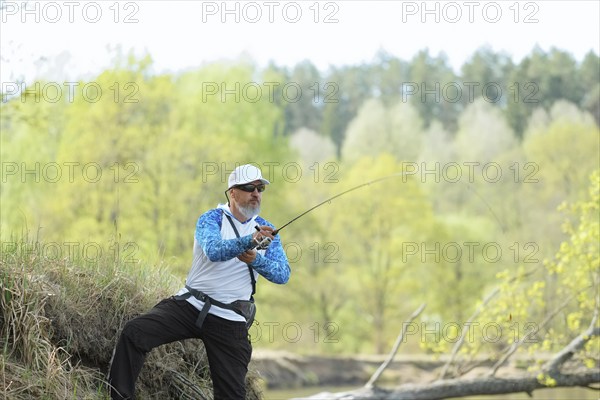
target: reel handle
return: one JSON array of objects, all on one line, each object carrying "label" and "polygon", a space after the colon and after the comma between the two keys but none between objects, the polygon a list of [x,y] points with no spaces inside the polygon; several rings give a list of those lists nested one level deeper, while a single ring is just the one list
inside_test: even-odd
[{"label": "reel handle", "polygon": [[[273,241],[269,237],[265,237],[253,247],[259,250],[266,250],[272,242]],[[255,228],[259,233],[260,231],[260,230],[259,226],[255,226]],[[278,230],[274,230],[276,231],[273,231],[273,235],[276,235],[278,232]]]}]

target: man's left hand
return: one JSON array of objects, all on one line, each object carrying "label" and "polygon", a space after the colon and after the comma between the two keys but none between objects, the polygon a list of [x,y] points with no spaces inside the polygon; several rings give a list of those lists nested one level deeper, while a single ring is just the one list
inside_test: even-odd
[{"label": "man's left hand", "polygon": [[239,256],[238,255],[238,259],[245,263],[249,264],[253,262],[255,260],[257,252],[256,250],[252,249],[253,250],[248,250],[243,253]]}]

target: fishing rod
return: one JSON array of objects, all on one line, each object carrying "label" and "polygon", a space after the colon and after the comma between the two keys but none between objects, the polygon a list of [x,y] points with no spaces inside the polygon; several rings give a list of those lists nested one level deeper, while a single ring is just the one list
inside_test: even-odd
[{"label": "fishing rod", "polygon": [[[405,172],[398,173],[379,178],[356,186],[346,190],[331,197],[319,203],[298,215],[277,229],[272,232],[273,236],[277,235],[281,230],[300,218],[312,211],[327,203],[329,203],[333,200],[346,194],[363,187],[386,180],[397,177],[402,176],[409,175],[409,173]],[[265,249],[271,244],[271,239],[265,236],[261,241],[257,243],[256,248],[261,249]],[[255,226],[256,231],[260,231],[260,227]]]},{"label": "fishing rod", "polygon": [[[401,172],[393,174],[387,176],[372,180],[362,184],[353,187],[335,195],[319,203],[303,212],[272,232],[273,236],[277,235],[281,230],[312,211],[333,200],[346,194],[366,186],[386,180],[402,176],[413,175],[413,172]],[[500,220],[493,210],[491,206],[471,185],[467,184],[468,189],[474,193],[487,207],[498,223],[503,233],[505,233],[505,228]],[[264,250],[270,245],[271,239],[265,236],[261,241],[257,242],[255,248]],[[260,231],[260,227],[255,226],[256,231]]]},{"label": "fishing rod", "polygon": [[274,231],[273,230],[273,235],[275,235],[281,230],[300,218],[317,208],[325,204],[330,202],[335,199],[360,188],[382,181],[400,176],[404,176],[408,174],[405,172],[401,172],[373,180],[359,185],[351,188],[327,199],[305,211]]}]

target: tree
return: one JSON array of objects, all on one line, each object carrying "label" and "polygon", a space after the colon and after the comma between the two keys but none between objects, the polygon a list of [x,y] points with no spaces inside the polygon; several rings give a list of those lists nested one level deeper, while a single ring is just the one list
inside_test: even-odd
[{"label": "tree", "polygon": [[510,126],[520,138],[526,126],[527,118],[534,109],[541,106],[548,110],[556,100],[563,99],[579,105],[583,93],[587,93],[584,89],[580,80],[574,77],[578,77],[578,68],[575,60],[570,53],[553,48],[547,53],[537,46],[529,56],[524,58],[518,66],[513,70],[509,80],[512,84],[509,91],[512,97],[508,103],[507,110],[507,116]]},{"label": "tree", "polygon": [[310,166],[317,162],[322,162],[334,159],[335,157],[335,147],[332,141],[327,137],[322,136],[315,132],[306,128],[302,128],[295,132],[290,139],[290,146],[298,152],[305,165]]},{"label": "tree", "polygon": [[424,133],[423,140],[424,145],[418,159],[419,161],[431,164],[436,163],[434,162],[444,163],[456,160],[456,157],[453,138],[448,130],[438,121],[433,121]]},{"label": "tree", "polygon": [[329,98],[324,100],[323,121],[322,126],[318,131],[326,135],[331,137],[336,146],[338,158],[341,155],[342,147],[348,125],[355,116],[364,101],[372,96],[372,88],[368,72],[368,66],[362,65],[357,66],[337,67],[333,67],[327,78],[327,84],[329,84]]},{"label": "tree", "polygon": [[[420,262],[407,263],[403,256],[407,243],[420,242],[429,238],[433,229],[431,209],[415,179],[398,177],[387,182],[373,185],[336,200],[336,214],[349,216],[342,221],[336,221],[330,226],[329,235],[337,240],[340,250],[340,258],[345,270],[345,281],[352,294],[350,298],[351,320],[345,326],[362,335],[366,333],[375,339],[375,351],[380,352],[384,350],[396,329],[392,321],[396,321],[398,315],[411,305],[412,277],[419,270]],[[376,178],[387,176],[391,171],[402,172],[402,164],[389,154],[382,154],[375,158],[365,157],[348,167],[342,178],[345,187],[352,187]]]},{"label": "tree", "polygon": [[585,94],[580,100],[579,106],[583,109],[591,113],[595,117],[596,124],[600,125],[600,57],[592,51],[589,51],[580,66],[578,75],[581,80],[581,86]]},{"label": "tree", "polygon": [[[453,378],[447,379],[443,376],[435,382],[424,384],[407,384],[391,389],[378,388],[372,381],[362,389],[337,394],[323,393],[313,396],[319,399],[396,399],[401,398],[426,399],[520,392],[525,392],[531,395],[534,390],[545,387],[567,387],[578,386],[594,388],[593,384],[600,383],[600,376],[598,347],[600,343],[600,223],[597,216],[600,211],[600,171],[596,170],[590,177],[591,184],[586,198],[573,204],[570,208],[577,216],[577,224],[571,224],[568,219],[565,231],[570,237],[560,247],[555,257],[544,264],[545,273],[556,275],[560,282],[559,289],[553,293],[560,300],[558,305],[534,324],[535,329],[526,329],[522,336],[508,338],[508,343],[498,352],[489,341],[472,340],[473,334],[469,329],[463,330],[447,365],[454,363]],[[531,310],[542,306],[543,280],[536,280],[532,272],[511,277],[507,274],[499,275],[500,287],[490,294],[479,311],[473,315],[481,321],[489,321],[505,328],[527,316]],[[548,361],[532,360],[528,371],[519,375],[497,376],[497,372],[516,352],[529,346],[530,356],[541,349],[555,352]],[[467,355],[487,351],[492,364],[491,368],[481,371],[482,362],[473,360]],[[562,313],[567,323],[561,332],[547,329],[549,322]],[[480,372],[476,377],[464,378],[460,377],[480,365]],[[457,349],[461,351],[460,359],[455,358]],[[470,335],[471,340],[464,340],[465,335]],[[403,324],[402,338],[407,324]],[[484,338],[476,332],[475,337]]]},{"label": "tree", "polygon": [[[467,62],[464,63],[461,68],[461,75],[464,81],[476,82],[483,86],[489,83],[498,83],[505,94],[508,88],[507,79],[514,65],[509,55],[505,53],[494,53],[492,49],[488,46],[484,46],[476,51]],[[478,90],[475,91],[476,98],[481,96],[482,92]]]},{"label": "tree", "polygon": [[503,118],[501,111],[491,105],[483,99],[479,99],[465,109],[460,117],[455,146],[458,158],[462,161],[474,161],[482,163],[486,163],[492,161],[502,153],[507,151],[516,146],[517,142],[513,132]]},{"label": "tree", "polygon": [[371,77],[373,89],[373,96],[381,99],[386,106],[390,106],[397,101],[401,96],[404,83],[408,81],[408,63],[397,58],[382,49],[380,49],[377,53],[367,73]]},{"label": "tree", "polygon": [[518,142],[503,116],[501,110],[481,98],[466,108],[459,118],[459,127],[455,137],[453,146],[456,156],[455,162],[459,165],[461,174],[459,183],[441,185],[447,209],[454,210],[467,210],[467,215],[484,215],[496,220],[495,226],[500,228],[495,231],[504,231],[503,223],[505,219],[497,215],[496,210],[503,208],[506,203],[506,198],[509,194],[501,192],[498,181],[511,164],[503,161],[511,158],[509,154],[517,148]]},{"label": "tree", "polygon": [[541,107],[537,107],[532,113],[527,122],[527,125],[523,135],[524,140],[528,139],[532,136],[542,133],[547,129],[550,122],[550,117],[545,109]]},{"label": "tree", "polygon": [[307,128],[313,130],[319,130],[322,122],[322,106],[323,96],[327,96],[331,92],[328,85],[323,80],[317,68],[309,61],[305,60],[295,66],[291,73],[289,82],[283,82],[286,91],[283,95],[284,99],[290,99],[285,102],[284,111],[286,126],[285,134],[289,135],[301,128]]},{"label": "tree", "polygon": [[521,168],[520,180],[522,192],[521,198],[524,203],[523,223],[531,229],[532,237],[542,237],[552,240],[552,248],[563,238],[558,233],[556,228],[559,224],[558,216],[553,212],[560,203],[566,200],[573,201],[583,194],[587,177],[597,166],[597,151],[599,143],[598,129],[589,114],[583,114],[567,103],[557,102],[550,112],[550,122],[547,129],[528,137],[523,144],[525,159],[530,162],[527,169]]},{"label": "tree", "polygon": [[[403,101],[408,98],[408,102],[415,107],[424,123],[425,128],[434,120],[438,120],[447,128],[453,130],[456,126],[456,116],[462,108],[460,102],[448,101],[449,96],[444,95],[444,87],[457,82],[456,75],[448,63],[447,56],[443,53],[436,57],[432,57],[427,49],[419,52],[409,63],[409,77],[408,84],[403,87]],[[416,91],[415,95],[410,93]]]},{"label": "tree", "polygon": [[421,150],[423,138],[423,124],[415,109],[408,103],[399,102],[389,108],[385,107],[379,99],[370,99],[364,103],[355,119],[350,123],[342,151],[343,158],[347,163],[364,156],[373,156],[385,152],[393,155],[399,160],[416,160]]}]

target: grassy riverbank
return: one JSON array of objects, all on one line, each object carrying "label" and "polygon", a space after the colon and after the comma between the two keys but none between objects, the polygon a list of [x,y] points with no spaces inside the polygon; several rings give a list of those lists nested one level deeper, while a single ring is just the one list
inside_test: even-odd
[{"label": "grassy riverbank", "polygon": [[[52,258],[40,243],[24,241],[3,241],[0,260],[0,282],[2,293],[0,300],[0,397],[7,399],[107,399],[105,378],[117,335],[125,322],[136,315],[146,311],[163,298],[173,293],[181,284],[165,267],[124,262],[117,258]],[[197,398],[211,391],[204,348],[198,339],[160,347],[151,352],[142,371],[138,384],[138,395],[144,399],[174,399]],[[256,380],[251,373],[248,380],[251,398],[260,399]]]},{"label": "grassy riverbank", "polygon": [[[172,275],[166,266],[128,263],[118,258],[52,258],[38,242],[2,242],[0,257],[0,285],[2,292],[0,299],[0,397],[11,400],[48,399],[85,399],[104,400],[108,398],[105,377],[118,333],[126,321],[146,311],[161,299],[174,293],[182,283]],[[250,400],[275,400],[308,395],[324,391],[344,391],[364,384],[386,356],[346,356],[328,357],[273,354],[256,349],[247,382]],[[204,348],[200,340],[191,340],[160,347],[151,351],[138,382],[138,395],[144,399],[193,399],[210,398],[210,382]],[[383,377],[386,384],[393,385],[432,379],[443,360],[433,360],[427,356],[404,356],[391,365]],[[536,390],[534,399],[597,399],[597,392],[577,389]],[[489,400],[506,399],[525,399],[519,394],[484,398]],[[301,389],[283,389],[290,381]],[[279,382],[281,389],[273,390],[274,382]]]}]

